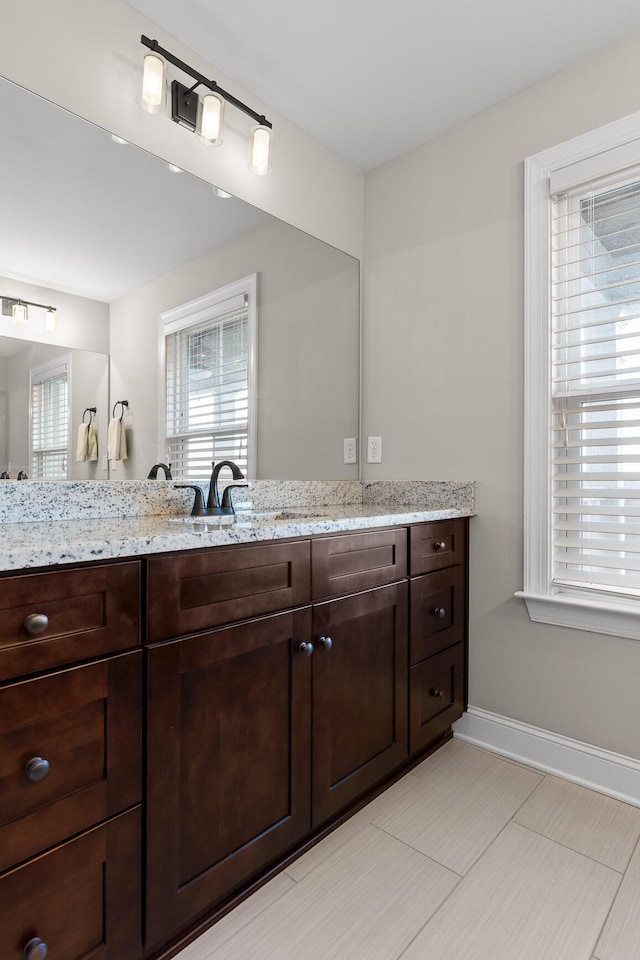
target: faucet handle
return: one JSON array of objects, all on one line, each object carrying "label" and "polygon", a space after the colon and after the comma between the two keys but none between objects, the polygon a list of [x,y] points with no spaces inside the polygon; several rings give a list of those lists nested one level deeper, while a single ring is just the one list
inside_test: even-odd
[{"label": "faucet handle", "polygon": [[195,498],[191,513],[191,516],[201,516],[205,515],[205,511],[203,493],[202,489],[198,486],[194,484],[174,484],[174,489],[192,489],[195,493]]},{"label": "faucet handle", "polygon": [[226,486],[223,492],[222,497],[221,508],[230,510],[235,513],[231,497],[231,490],[235,488],[247,488],[249,483],[245,482],[243,483],[233,483]]}]

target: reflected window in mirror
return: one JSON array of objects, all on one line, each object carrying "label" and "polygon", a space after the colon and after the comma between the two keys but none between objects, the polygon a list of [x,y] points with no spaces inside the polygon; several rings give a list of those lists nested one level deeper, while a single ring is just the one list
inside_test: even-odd
[{"label": "reflected window in mirror", "polygon": [[253,275],[188,303],[163,316],[165,369],[166,455],[174,477],[195,482],[209,477],[213,462],[228,459],[236,462],[246,477],[255,473],[255,345],[257,276]]},{"label": "reflected window in mirror", "polygon": [[31,479],[42,480],[67,480],[68,474],[70,429],[69,424],[69,378],[70,357],[31,369]]}]

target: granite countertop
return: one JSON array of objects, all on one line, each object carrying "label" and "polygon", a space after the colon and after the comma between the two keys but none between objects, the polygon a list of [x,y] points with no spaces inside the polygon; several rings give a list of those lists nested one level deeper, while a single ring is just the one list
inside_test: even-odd
[{"label": "granite countertop", "polygon": [[204,518],[153,516],[4,523],[0,525],[0,571],[6,571],[138,556],[207,547],[325,534],[470,516],[474,515],[475,509],[469,506],[454,507],[442,504],[376,505],[358,503],[339,506],[293,507],[254,513],[239,510],[234,517]]}]

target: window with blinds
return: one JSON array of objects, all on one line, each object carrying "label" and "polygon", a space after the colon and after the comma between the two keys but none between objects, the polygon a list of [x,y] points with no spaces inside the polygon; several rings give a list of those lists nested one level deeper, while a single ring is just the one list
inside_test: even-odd
[{"label": "window with blinds", "polygon": [[197,481],[210,477],[212,462],[227,459],[235,461],[246,476],[249,465],[250,362],[251,354],[248,293],[218,303],[207,317],[180,327],[165,336],[167,455],[174,477]]},{"label": "window with blinds", "polygon": [[552,203],[552,490],[553,584],[579,590],[606,591],[637,597],[640,593],[640,170],[623,179],[604,178],[554,196]]},{"label": "window with blinds", "polygon": [[31,467],[30,478],[37,480],[59,480],[68,478],[69,442],[69,390],[68,385],[69,365],[67,361],[55,365],[38,368],[31,371]]}]

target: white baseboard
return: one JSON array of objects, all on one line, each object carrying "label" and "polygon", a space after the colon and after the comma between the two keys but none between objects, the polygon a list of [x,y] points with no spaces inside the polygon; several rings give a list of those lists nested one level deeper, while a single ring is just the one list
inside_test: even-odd
[{"label": "white baseboard", "polygon": [[452,726],[455,737],[535,768],[558,776],[630,804],[640,807],[640,761],[524,723],[470,705],[466,714]]}]

